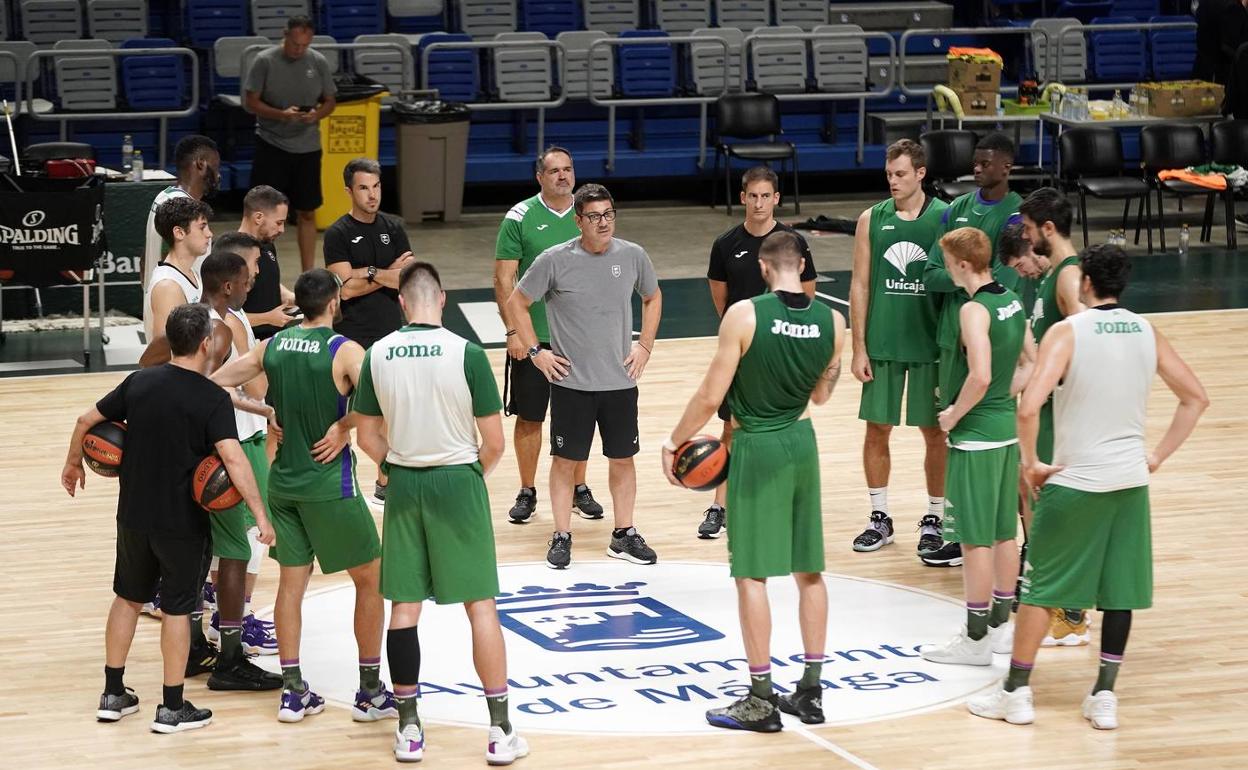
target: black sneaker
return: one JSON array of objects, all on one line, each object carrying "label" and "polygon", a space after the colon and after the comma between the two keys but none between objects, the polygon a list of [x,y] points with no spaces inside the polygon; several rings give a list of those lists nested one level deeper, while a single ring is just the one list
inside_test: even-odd
[{"label": "black sneaker", "polygon": [[192,643],[188,657],[184,676],[191,677],[214,672],[218,658],[218,649],[206,641],[199,644]]},{"label": "black sneaker", "polygon": [[531,488],[521,488],[515,499],[515,503],[508,513],[510,521],[515,524],[519,524],[526,523],[533,515],[535,511],[537,498],[535,489]]},{"label": "black sneaker", "polygon": [[570,565],[572,540],[570,533],[555,533],[548,545],[549,547],[546,561],[548,568],[560,570],[565,569]]},{"label": "black sneaker", "polygon": [[716,504],[712,504],[705,512],[705,516],[704,520],[698,527],[697,534],[700,539],[709,539],[718,538],[722,533],[725,527],[725,509]]},{"label": "black sneaker", "polygon": [[780,695],[778,699],[778,707],[783,713],[799,717],[800,721],[806,724],[822,724],[825,720],[821,703],[822,686],[818,685],[807,688],[798,687],[792,694]]},{"label": "black sneaker", "polygon": [[189,700],[184,700],[181,708],[175,711],[170,709],[163,705],[158,706],[156,717],[151,726],[151,731],[168,734],[205,727],[211,723],[212,713],[210,709],[197,709]]},{"label": "black sneaker", "polygon": [[376,481],[372,499],[372,501],[378,505],[384,507],[386,495],[387,484],[380,481]]},{"label": "black sneaker", "polygon": [[940,518],[932,514],[928,514],[923,516],[919,523],[918,527],[920,534],[917,547],[917,552],[920,557],[938,551],[943,544],[942,531],[942,522]]},{"label": "black sneaker", "polygon": [[97,720],[103,722],[117,722],[125,716],[135,713],[139,710],[139,700],[133,689],[126,687],[121,695],[101,694],[97,714]]},{"label": "black sneaker", "polygon": [[779,732],[782,728],[777,696],[773,694],[767,700],[748,693],[746,696],[726,707],[710,709],[706,712],[706,720],[713,726],[730,729],[745,730],[760,732]]},{"label": "black sneaker", "polygon": [[628,561],[637,564],[651,565],[657,563],[657,553],[646,544],[644,539],[637,531],[635,527],[630,527],[623,536],[617,537],[613,534],[607,553],[608,556]]},{"label": "black sneaker", "polygon": [[584,485],[578,485],[574,491],[573,509],[583,518],[591,520],[598,520],[603,518],[604,512],[603,507],[594,498],[590,489]]},{"label": "black sneaker", "polygon": [[919,556],[920,560],[927,566],[940,567],[953,567],[962,565],[963,561],[962,550],[960,544],[955,542],[944,543],[941,548],[932,553]]},{"label": "black sneaker", "polygon": [[264,691],[280,689],[283,681],[281,676],[264,670],[252,663],[246,655],[240,655],[233,661],[221,661],[206,684],[210,690],[245,691]]},{"label": "black sneaker", "polygon": [[885,512],[875,511],[871,513],[868,528],[853,540],[853,550],[859,552],[870,552],[878,550],[884,546],[892,543],[894,538],[894,529],[892,520]]}]

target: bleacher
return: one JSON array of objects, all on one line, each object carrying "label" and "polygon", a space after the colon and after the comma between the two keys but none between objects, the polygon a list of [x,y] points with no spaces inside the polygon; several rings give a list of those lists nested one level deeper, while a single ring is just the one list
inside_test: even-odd
[{"label": "bleacher", "polygon": [[[1182,0],[1068,0],[1046,4],[1051,17],[1037,20],[1043,4],[994,1],[968,11],[974,18],[955,18],[955,6],[935,0],[887,0],[871,3],[818,0],[5,0],[0,3],[0,90],[11,99],[19,86],[66,122],[68,138],[94,144],[101,164],[117,164],[123,134],[131,134],[151,166],[159,155],[159,120],[78,120],[76,114],[177,112],[189,108],[194,85],[187,55],[111,56],[104,49],[189,48],[198,60],[198,105],[193,116],[166,119],[168,148],[187,132],[214,135],[225,149],[223,186],[238,189],[248,185],[253,121],[237,104],[248,49],[280,40],[286,18],[310,14],[319,33],[312,46],[387,43],[392,47],[326,52],[341,69],[374,78],[394,91],[428,87],[474,108],[466,178],[470,184],[530,179],[535,111],[544,108],[545,138],[572,148],[583,174],[624,178],[700,174],[700,111],[719,94],[743,87],[775,93],[782,99],[785,136],[800,146],[803,172],[879,168],[884,139],[871,136],[859,160],[859,96],[873,90],[861,107],[875,114],[926,112],[929,87],[942,80],[949,45],[984,45],[1000,50],[1006,60],[1003,82],[1007,88],[1028,74],[1097,86],[1189,77],[1196,47],[1193,27],[1135,30],[1123,24],[1193,22]],[[18,126],[26,142],[60,138],[61,122],[21,115]],[[388,111],[382,121],[381,163],[395,164],[395,126]],[[608,169],[608,113],[624,128]],[[25,62],[38,50],[38,67],[29,84],[24,83]],[[1024,146],[1022,158],[1035,158],[1036,146]],[[1019,33],[990,35],[984,31],[1003,28]],[[484,47],[456,48],[447,44],[471,42]],[[723,82],[725,44],[730,76]],[[946,35],[955,25],[970,31]],[[1128,157],[1136,144],[1127,137]]]}]

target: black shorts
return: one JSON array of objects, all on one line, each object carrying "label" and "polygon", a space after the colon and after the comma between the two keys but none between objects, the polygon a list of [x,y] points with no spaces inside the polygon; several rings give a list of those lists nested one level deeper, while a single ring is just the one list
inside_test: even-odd
[{"label": "black shorts", "polygon": [[639,450],[637,388],[607,391],[580,391],[552,385],[550,401],[551,422],[550,427],[552,455],[569,460],[584,461],[588,459],[596,424],[601,438],[603,455],[612,459],[632,458]]},{"label": "black shorts", "polygon": [[[508,395],[506,402],[506,414],[516,416],[520,419],[530,422],[541,423],[545,421],[551,394],[550,383],[529,357],[516,361],[508,355],[506,360],[505,384]],[[542,343],[543,348],[550,349],[550,344]]]},{"label": "black shorts", "polygon": [[263,184],[269,185],[282,192],[289,198],[291,211],[313,211],[323,204],[321,185],[321,166],[322,154],[320,150],[308,153],[291,153],[270,144],[256,136],[250,183],[250,188]]},{"label": "black shorts", "polygon": [[169,537],[138,532],[118,524],[115,567],[113,589],[116,595],[128,601],[140,603],[151,601],[159,581],[162,613],[172,615],[186,615],[194,611],[202,594],[205,554],[211,550],[209,537]]}]

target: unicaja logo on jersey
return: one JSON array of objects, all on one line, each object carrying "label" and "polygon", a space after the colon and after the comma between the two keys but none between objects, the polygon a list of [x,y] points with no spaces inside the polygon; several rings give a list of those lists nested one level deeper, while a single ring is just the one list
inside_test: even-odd
[{"label": "unicaja logo on jersey", "polygon": [[928,256],[924,248],[913,242],[907,241],[900,241],[888,247],[883,256],[884,260],[893,266],[903,277],[907,275],[909,267],[914,262],[926,262]]},{"label": "unicaja logo on jersey", "polygon": [[779,319],[775,319],[770,333],[797,338],[817,338],[821,336],[820,330],[817,324],[795,324]]}]

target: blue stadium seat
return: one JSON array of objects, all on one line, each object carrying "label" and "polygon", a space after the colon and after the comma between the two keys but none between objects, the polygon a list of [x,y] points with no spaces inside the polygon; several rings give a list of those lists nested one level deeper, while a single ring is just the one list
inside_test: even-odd
[{"label": "blue stadium seat", "polygon": [[[628,98],[649,98],[674,96],[677,81],[675,53],[671,44],[661,43],[647,43],[643,44],[623,45],[617,47],[616,68],[617,85],[621,96]],[[629,30],[620,33],[619,38],[668,37],[662,30]]]},{"label": "blue stadium seat", "polygon": [[1110,16],[1117,17],[1129,17],[1140,21],[1144,21],[1160,14],[1160,0],[1113,0]]},{"label": "blue stadium seat", "polygon": [[445,9],[443,0],[387,0],[388,31],[403,34],[416,34],[446,30]]},{"label": "blue stadium seat", "polygon": [[244,0],[185,0],[185,17],[186,33],[192,47],[206,49],[211,49],[219,37],[241,36],[248,34],[248,12]]},{"label": "blue stadium seat", "polygon": [[[1143,32],[1138,30],[1120,29],[1088,32],[1091,71],[1094,81],[1109,82],[1137,82],[1147,79],[1148,66],[1146,40]],[[1099,17],[1092,20],[1092,24],[1116,24],[1131,23],[1136,20],[1114,17]]]},{"label": "blue stadium seat", "polygon": [[520,31],[537,31],[546,34],[548,38],[554,39],[560,32],[583,30],[581,3],[577,0],[518,0],[518,26]]},{"label": "blue stadium seat", "polygon": [[1095,18],[1112,16],[1113,10],[1113,0],[1063,0],[1053,16],[1063,18],[1075,18],[1084,24],[1091,23]]},{"label": "blue stadium seat", "polygon": [[[1196,30],[1192,29],[1174,29],[1152,30],[1148,32],[1149,46],[1151,57],[1151,69],[1154,79],[1161,80],[1187,79],[1192,77],[1196,51]],[[1168,16],[1156,15],[1148,18],[1148,23],[1185,22],[1194,22],[1193,16]]]},{"label": "blue stadium seat", "polygon": [[[471,102],[476,101],[480,90],[480,84],[476,51],[472,49],[453,49],[449,50],[437,50],[430,54],[427,75],[428,87],[438,89],[440,98],[448,101]],[[471,36],[457,33],[429,33],[421,36],[418,45],[419,55],[423,58],[424,50],[431,44],[437,42],[471,42]]]},{"label": "blue stadium seat", "polygon": [[383,9],[382,0],[320,0],[320,29],[342,43],[348,43],[361,34],[382,34],[385,30],[385,14]]},{"label": "blue stadium seat", "polygon": [[[186,56],[164,55],[125,56],[121,59],[120,68],[123,93],[130,107],[136,110],[175,110],[185,107],[189,99],[186,70]],[[124,41],[120,48],[171,48],[176,46],[173,40],[165,38],[137,38]]]}]

